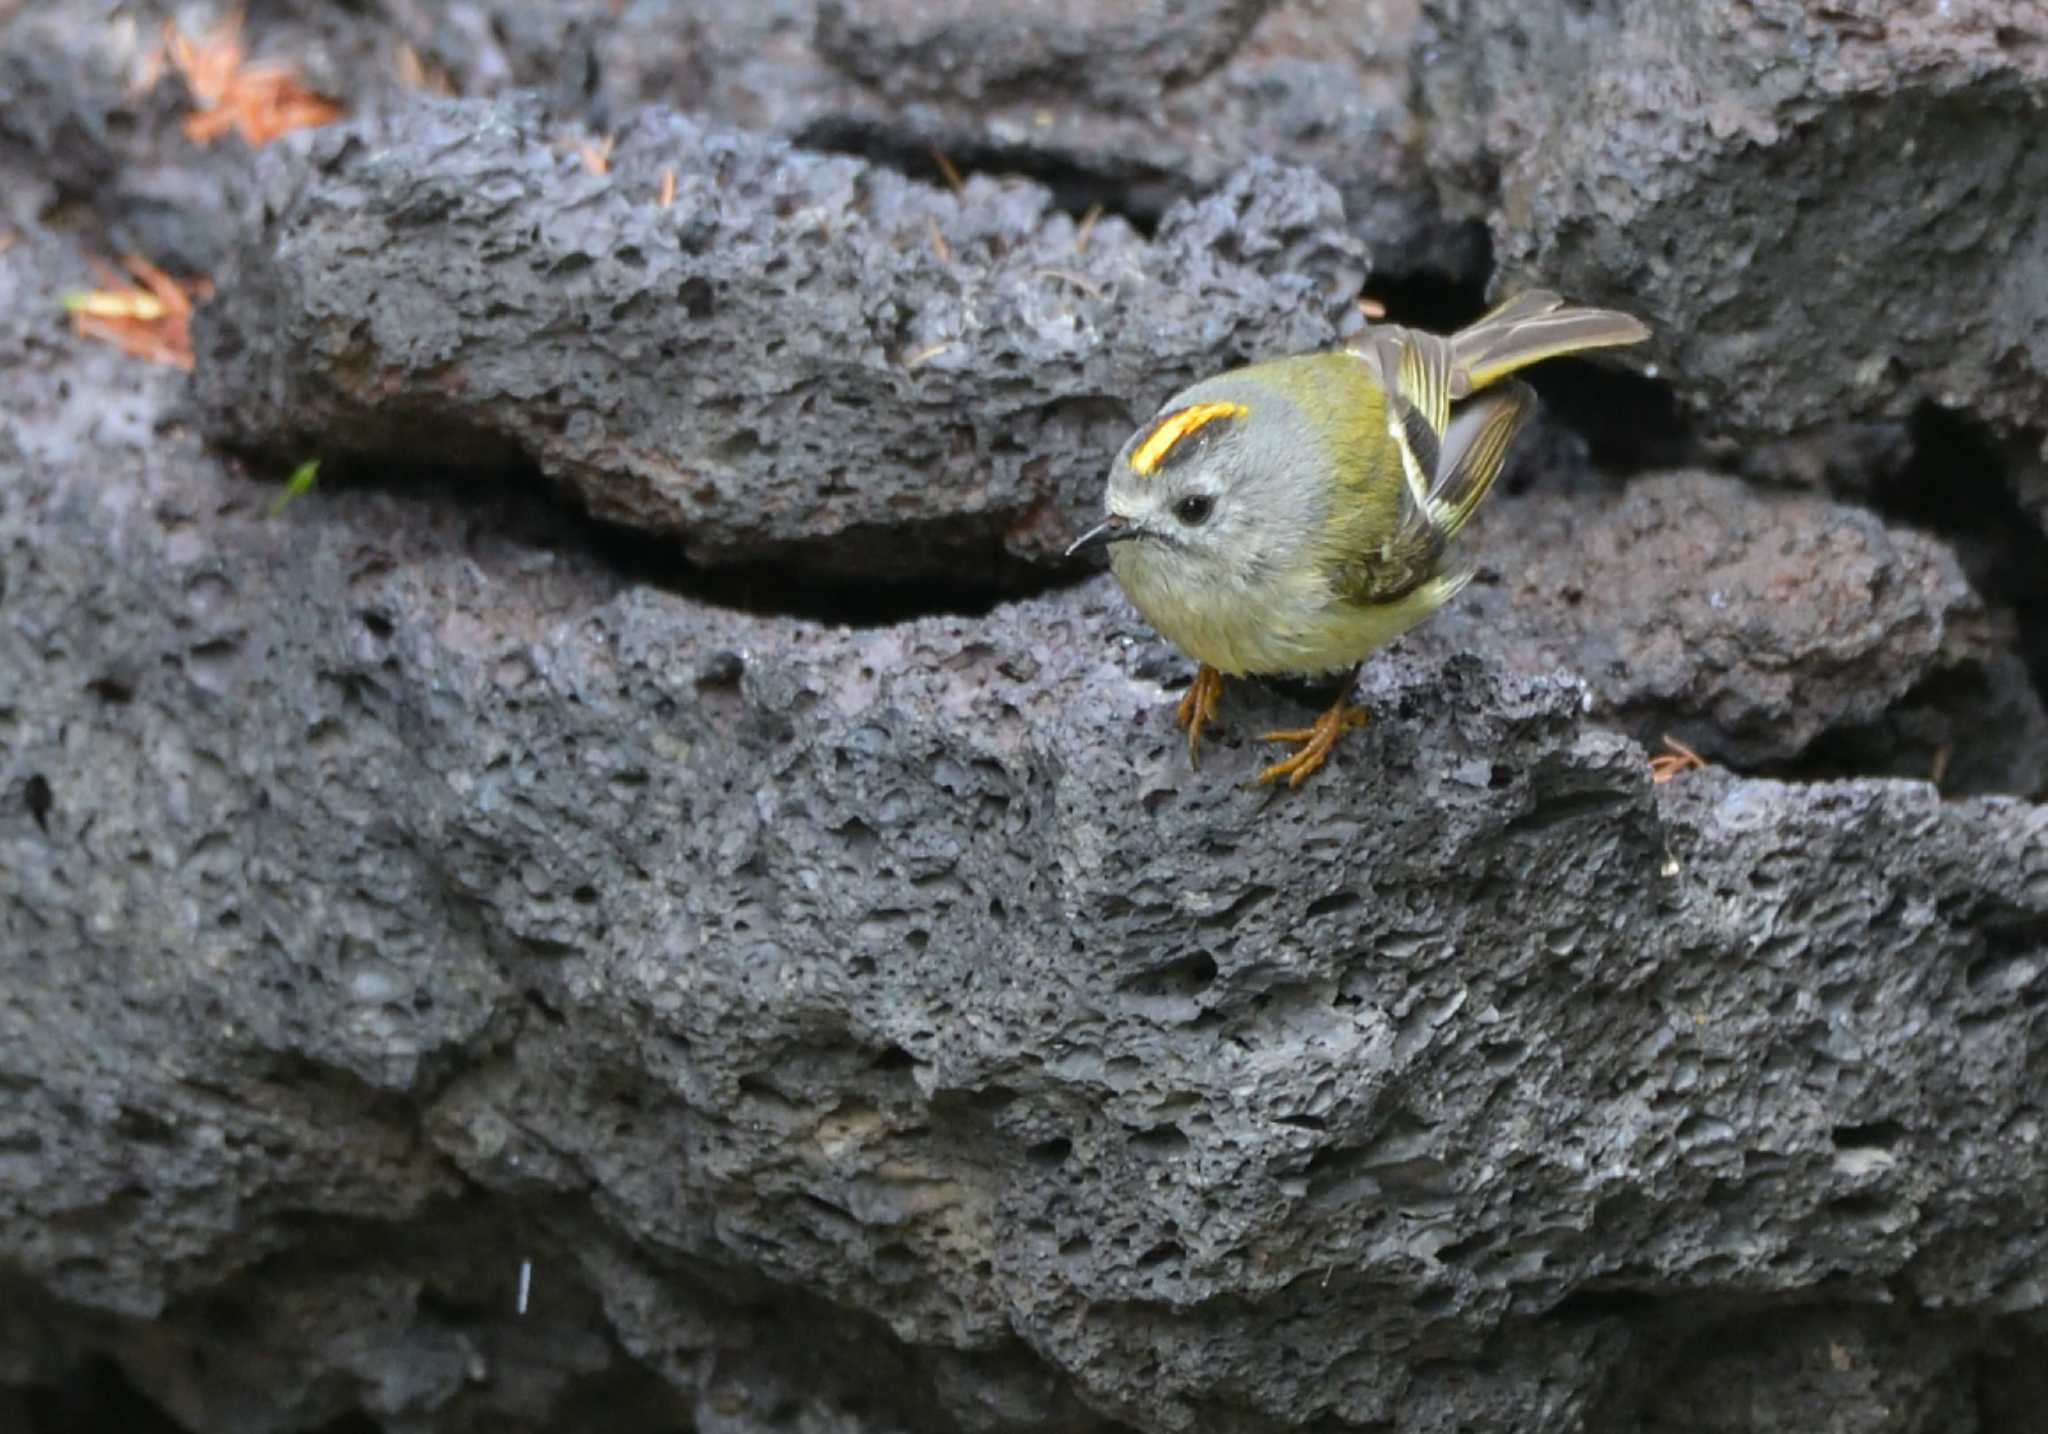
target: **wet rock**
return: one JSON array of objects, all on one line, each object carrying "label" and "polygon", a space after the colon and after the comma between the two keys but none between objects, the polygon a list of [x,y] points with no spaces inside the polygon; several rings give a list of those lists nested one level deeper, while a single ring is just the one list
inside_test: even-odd
[{"label": "wet rock", "polygon": [[2048,12],[2035,5],[1986,0],[1904,7],[1874,2],[1821,7],[1790,0],[1706,8],[1682,0],[1567,6],[1428,0],[1419,77],[1433,165],[1468,211],[1488,215],[1505,286],[1534,279],[1578,296],[1636,306],[1658,329],[1661,365],[1713,431],[1767,437],[1841,421],[1895,420],[1929,399],[2009,428],[2037,428],[2048,390],[2048,234],[2036,221],[2048,186],[2048,152],[2031,142],[2048,88]]},{"label": "wet rock", "polygon": [[[1104,457],[1172,390],[1237,361],[1328,345],[1356,314],[1349,305],[1366,268],[1331,188],[1308,171],[1256,163],[1210,197],[1171,209],[1150,241],[1112,217],[1085,236],[1038,186],[976,178],[957,196],[849,158],[802,154],[781,143],[650,111],[621,132],[608,175],[595,175],[562,148],[536,105],[446,102],[404,110],[372,144],[348,128],[320,132],[308,167],[276,169],[268,217],[195,325],[201,360],[194,391],[212,436],[293,463],[310,453],[396,464],[444,463],[496,472],[531,462],[602,517],[675,536],[691,559],[711,565],[783,562],[835,577],[948,578],[1012,585],[1050,564],[1099,508]],[[677,177],[673,205],[658,203],[665,172]]]},{"label": "wet rock", "polygon": [[2032,793],[2048,782],[2048,717],[2014,657],[2011,615],[1988,612],[1947,545],[1911,529],[1888,526],[1866,510],[1818,498],[1761,492],[1729,477],[1687,473],[1637,479],[1615,496],[1540,495],[1504,502],[1482,517],[1471,551],[1482,579],[1418,638],[1433,648],[1501,646],[1527,672],[1568,669],[1587,681],[1590,713],[1652,747],[1668,732],[1716,760],[1748,768],[1783,767],[1816,755],[1815,744],[1827,738],[1830,770],[1926,775],[1939,769],[1963,790]]}]

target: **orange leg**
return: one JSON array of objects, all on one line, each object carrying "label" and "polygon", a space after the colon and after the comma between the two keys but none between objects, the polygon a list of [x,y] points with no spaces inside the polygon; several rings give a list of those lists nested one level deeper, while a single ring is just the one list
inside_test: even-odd
[{"label": "orange leg", "polygon": [[1258,784],[1267,784],[1286,778],[1291,789],[1297,789],[1312,775],[1321,768],[1343,731],[1365,726],[1370,716],[1365,708],[1351,703],[1349,695],[1358,672],[1354,669],[1332,706],[1322,713],[1310,727],[1272,731],[1262,734],[1262,740],[1299,744],[1294,755],[1266,767],[1257,778]]},{"label": "orange leg", "polygon": [[1187,730],[1190,762],[1192,767],[1199,767],[1198,751],[1202,729],[1214,722],[1223,688],[1223,676],[1216,668],[1203,663],[1199,669],[1192,683],[1179,702],[1176,711],[1176,722]]}]

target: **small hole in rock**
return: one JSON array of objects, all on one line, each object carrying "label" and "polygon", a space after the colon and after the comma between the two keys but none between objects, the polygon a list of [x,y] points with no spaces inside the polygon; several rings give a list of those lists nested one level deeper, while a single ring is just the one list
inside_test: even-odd
[{"label": "small hole in rock", "polygon": [[1488,1065],[1497,1068],[1511,1066],[1518,1063],[1528,1051],[1527,1043],[1519,1040],[1483,1042],[1478,1050]]},{"label": "small hole in rock", "polygon": [[53,808],[54,800],[52,788],[45,777],[40,773],[29,776],[24,785],[24,799],[26,808],[41,830],[46,834],[48,830],[48,817]]},{"label": "small hole in rock", "polygon": [[1332,915],[1355,908],[1362,904],[1362,899],[1357,893],[1349,891],[1337,891],[1314,899],[1307,908],[1306,915],[1310,918]]},{"label": "small hole in rock", "polygon": [[1036,1143],[1026,1149],[1025,1155],[1032,1163],[1044,1166],[1056,1166],[1065,1162],[1072,1153],[1072,1141],[1064,1136]]},{"label": "small hole in rock", "polygon": [[1155,1126],[1131,1135],[1129,1144],[1136,1150],[1150,1157],[1157,1157],[1177,1155],[1187,1150],[1190,1144],[1188,1137],[1178,1126],[1168,1123]]},{"label": "small hole in rock", "polygon": [[1886,1119],[1870,1123],[1835,1127],[1832,1132],[1832,1142],[1836,1149],[1889,1149],[1901,1139],[1904,1133],[1904,1126],[1897,1120]]},{"label": "small hole in rock", "polygon": [[721,651],[708,658],[698,671],[695,684],[701,689],[736,688],[744,675],[745,667],[744,659],[737,652]]},{"label": "small hole in rock", "polygon": [[1433,1318],[1447,1312],[1455,1301],[1455,1290],[1444,1287],[1437,1287],[1422,1291],[1414,1300],[1413,1307],[1416,1313],[1426,1318]]},{"label": "small hole in rock", "polygon": [[1168,1262],[1185,1258],[1185,1250],[1179,1243],[1172,1241],[1163,1241],[1148,1250],[1138,1261],[1138,1269],[1151,1269]]}]

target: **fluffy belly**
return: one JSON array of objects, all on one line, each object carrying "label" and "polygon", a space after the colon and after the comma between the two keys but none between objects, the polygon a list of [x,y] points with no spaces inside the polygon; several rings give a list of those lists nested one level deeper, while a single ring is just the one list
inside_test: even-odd
[{"label": "fluffy belly", "polygon": [[1112,553],[1113,568],[1135,606],[1159,632],[1187,654],[1227,674],[1312,674],[1346,669],[1390,643],[1435,610],[1449,594],[1430,583],[1394,603],[1365,607],[1334,600],[1319,579],[1298,585],[1266,584],[1197,589],[1164,578],[1147,564],[1115,561],[1123,555]]}]

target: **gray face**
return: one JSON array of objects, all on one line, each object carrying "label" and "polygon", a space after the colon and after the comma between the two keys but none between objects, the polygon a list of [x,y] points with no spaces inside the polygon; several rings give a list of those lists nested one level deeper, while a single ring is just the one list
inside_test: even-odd
[{"label": "gray face", "polygon": [[1293,403],[1243,369],[1191,387],[1170,399],[1157,417],[1129,440],[1112,465],[1108,486],[1108,515],[1123,528],[1111,556],[1120,574],[1168,578],[1178,585],[1258,586],[1302,550],[1321,505]]}]

